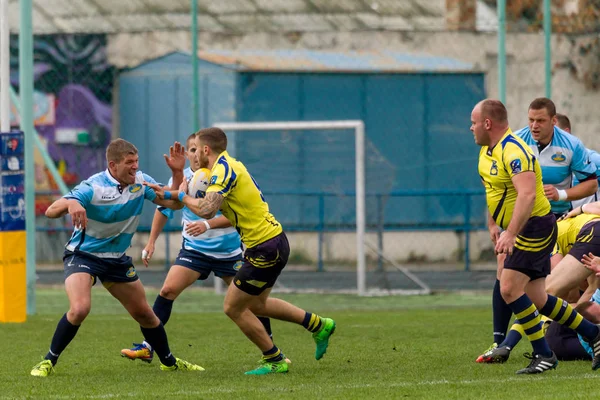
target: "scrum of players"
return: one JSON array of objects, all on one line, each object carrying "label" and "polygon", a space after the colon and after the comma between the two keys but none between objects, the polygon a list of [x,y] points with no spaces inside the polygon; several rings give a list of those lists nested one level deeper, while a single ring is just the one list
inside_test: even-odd
[{"label": "scrum of players", "polygon": [[[550,205],[550,213],[557,219],[555,239],[547,241],[554,243],[553,250],[546,255],[550,257],[548,274],[530,276],[523,296],[532,298],[534,315],[514,308],[517,301],[506,301],[508,291],[512,283],[506,276],[512,267],[508,261],[518,249],[532,250],[542,239],[528,243],[529,247],[523,247],[525,227],[515,233],[516,241],[510,247],[502,248],[502,236],[511,226],[502,227],[492,215],[494,208],[490,206],[490,191],[494,190],[485,180],[495,178],[482,173],[482,160],[485,149],[489,159],[492,155],[493,145],[483,148],[480,158],[480,175],[488,193],[488,229],[497,254],[497,278],[492,297],[493,323],[493,344],[475,360],[479,363],[505,363],[521,338],[528,338],[533,346],[533,354],[525,354],[531,361],[530,366],[516,373],[537,374],[556,368],[558,361],[581,360],[592,360],[592,369],[600,368],[598,339],[591,325],[586,325],[591,337],[585,337],[580,321],[584,324],[600,324],[600,208],[600,154],[584,146],[571,130],[571,123],[566,115],[557,114],[555,104],[548,98],[538,98],[532,101],[528,109],[529,125],[513,133],[508,129],[508,134],[513,136],[512,142],[527,145],[522,151],[530,155],[540,165],[544,196]],[[494,124],[494,117],[481,116],[482,108],[490,104],[500,104],[506,117],[506,109],[499,101],[485,100],[475,107],[472,116],[472,130],[478,143],[477,128],[482,132],[488,127],[478,127],[476,119],[480,118],[486,124]],[[538,278],[545,278],[544,288],[548,299],[558,299],[552,306],[535,304],[532,288]],[[518,192],[520,191],[513,177],[526,169],[517,159],[504,165],[515,174],[510,174]],[[532,224],[535,218],[535,209],[525,219]],[[539,356],[545,347],[550,349],[551,355]],[[500,139],[503,149],[507,142],[506,135]],[[539,309],[540,321],[533,319]],[[509,330],[509,326],[513,315],[517,316]],[[539,344],[540,339],[549,346]],[[512,160],[510,155],[504,160]]]}]

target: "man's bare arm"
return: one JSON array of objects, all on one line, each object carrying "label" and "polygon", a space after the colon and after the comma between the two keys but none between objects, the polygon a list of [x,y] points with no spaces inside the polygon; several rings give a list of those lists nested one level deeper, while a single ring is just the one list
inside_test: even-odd
[{"label": "man's bare arm", "polygon": [[195,214],[201,217],[206,219],[210,219],[214,217],[221,206],[224,199],[223,195],[216,192],[208,192],[204,198],[200,199],[195,199],[191,197],[186,195],[183,199],[183,203]]}]

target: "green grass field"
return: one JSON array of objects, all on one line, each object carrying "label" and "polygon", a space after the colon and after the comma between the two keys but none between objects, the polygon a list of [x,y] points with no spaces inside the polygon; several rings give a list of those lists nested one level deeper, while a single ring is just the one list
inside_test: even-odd
[{"label": "green grass field", "polygon": [[[297,399],[387,399],[391,398],[430,399],[531,399],[535,398],[590,399],[600,395],[600,371],[592,372],[589,362],[561,362],[557,370],[537,376],[517,376],[514,372],[529,362],[520,355],[531,348],[527,342],[519,345],[508,362],[502,365],[478,365],[474,361],[477,355],[490,344],[491,334],[489,296],[452,294],[423,297],[394,297],[364,298],[336,295],[290,295],[280,296],[302,307],[336,319],[338,326],[327,354],[321,361],[314,360],[314,345],[309,334],[299,326],[275,321],[273,327],[276,343],[293,362],[288,374],[269,376],[244,376],[243,372],[254,367],[261,355],[221,311],[222,298],[206,291],[192,290],[182,295],[175,304],[173,316],[167,325],[172,350],[177,356],[202,365],[207,371],[198,373],[168,373],[160,371],[157,358],[151,365],[120,358],[119,350],[141,339],[139,328],[116,301],[100,288],[94,288],[92,312],[74,340],[61,357],[56,374],[46,378],[30,377],[29,370],[46,353],[56,323],[67,307],[66,297],[60,289],[38,289],[38,314],[24,324],[0,324],[0,398],[86,399],[139,398],[162,399],[197,399],[201,398],[246,399],[282,398]],[[153,291],[147,294],[151,303],[157,293]]]}]

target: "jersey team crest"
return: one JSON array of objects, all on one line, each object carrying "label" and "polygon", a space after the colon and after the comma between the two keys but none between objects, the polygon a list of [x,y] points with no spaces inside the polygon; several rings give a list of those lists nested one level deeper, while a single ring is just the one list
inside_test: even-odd
[{"label": "jersey team crest", "polygon": [[497,176],[498,172],[497,162],[494,160],[493,159],[492,164],[490,170],[490,175],[493,176]]},{"label": "jersey team crest", "polygon": [[566,156],[560,151],[557,152],[551,156],[551,159],[556,162],[562,162],[566,160]]},{"label": "jersey team crest", "polygon": [[521,161],[520,159],[516,159],[510,162],[510,167],[512,171],[513,174],[516,174],[521,172],[522,170],[522,166]]}]

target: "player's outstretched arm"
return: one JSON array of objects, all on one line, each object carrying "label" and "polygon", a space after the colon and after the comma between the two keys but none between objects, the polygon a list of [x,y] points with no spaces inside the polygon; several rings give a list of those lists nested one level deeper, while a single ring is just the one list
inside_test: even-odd
[{"label": "player's outstretched arm", "polygon": [[206,219],[211,219],[215,216],[219,209],[224,199],[223,195],[216,192],[208,192],[204,198],[199,199],[195,199],[189,196],[185,195],[181,200],[194,214]]},{"label": "player's outstretched arm", "polygon": [[78,217],[81,213],[85,218],[85,210],[83,206],[76,200],[72,199],[67,199],[63,197],[57,200],[49,206],[45,213],[46,217],[54,219],[62,217],[68,214],[72,214],[77,213]]},{"label": "player's outstretched arm", "polygon": [[[155,183],[145,182],[143,184],[151,189],[156,193],[156,197],[153,201],[154,204],[171,209],[178,210],[183,208],[183,204],[177,200],[178,191],[165,190],[165,188],[159,184]],[[173,201],[172,193],[175,196]]]},{"label": "player's outstretched arm", "polygon": [[568,215],[575,216],[585,213],[586,214],[591,214],[600,215],[600,201],[599,201],[597,202],[596,202],[585,204],[573,210]]},{"label": "player's outstretched arm", "polygon": [[68,213],[68,201],[73,201],[64,198],[60,198],[52,203],[48,208],[45,213],[46,217],[53,219],[62,217]]},{"label": "player's outstretched arm", "polygon": [[54,202],[46,211],[46,216],[49,218],[60,218],[68,213],[71,217],[74,226],[81,229],[85,229],[87,225],[87,216],[85,208],[77,200],[62,198]]}]

